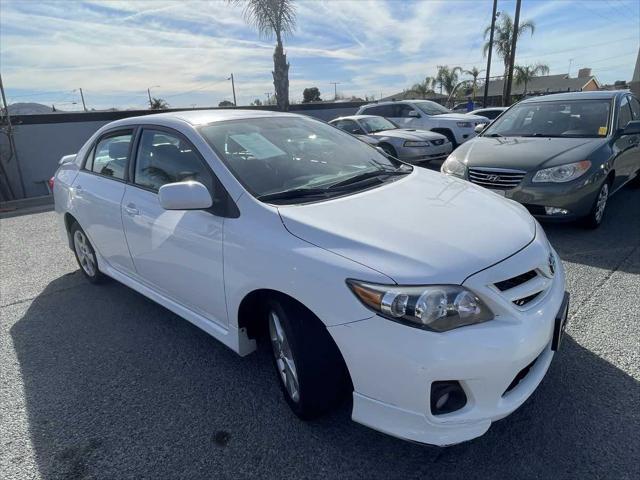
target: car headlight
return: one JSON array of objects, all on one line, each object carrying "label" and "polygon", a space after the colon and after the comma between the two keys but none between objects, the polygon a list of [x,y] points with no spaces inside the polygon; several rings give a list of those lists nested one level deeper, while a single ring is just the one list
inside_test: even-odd
[{"label": "car headlight", "polygon": [[470,128],[472,127],[472,123],[470,122],[457,122],[457,126],[461,128]]},{"label": "car headlight", "polygon": [[454,175],[460,177],[464,177],[466,168],[464,164],[456,159],[454,155],[450,155],[447,159],[443,164],[441,168],[441,172],[447,174]]},{"label": "car headlight", "polygon": [[424,147],[428,146],[428,142],[424,141],[405,141],[403,145],[405,147]]},{"label": "car headlight", "polygon": [[443,332],[463,326],[485,322],[494,318],[493,312],[472,292],[464,287],[452,285],[410,286],[382,285],[351,280],[347,280],[347,284],[359,300],[366,306],[384,317],[420,328],[439,332]]},{"label": "car headlight", "polygon": [[535,183],[547,182],[558,183],[567,182],[575,179],[581,176],[588,171],[591,165],[591,161],[583,161],[577,162],[544,169],[537,171],[532,180]]}]

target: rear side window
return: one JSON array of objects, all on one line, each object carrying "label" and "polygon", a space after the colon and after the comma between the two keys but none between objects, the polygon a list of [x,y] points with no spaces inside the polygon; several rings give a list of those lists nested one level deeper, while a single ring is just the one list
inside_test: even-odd
[{"label": "rear side window", "polygon": [[212,174],[199,157],[192,145],[180,136],[158,130],[145,129],[142,134],[135,167],[134,183],[142,187],[156,191],[164,184],[190,180],[198,181],[206,186],[213,195],[214,191],[214,180]]},{"label": "rear side window", "polygon": [[104,137],[99,141],[94,150],[95,154],[89,157],[87,164],[84,168],[98,174],[121,180],[124,180],[132,137],[132,132],[125,132]]},{"label": "rear side window", "polygon": [[368,107],[364,109],[363,113],[365,113],[368,115],[375,115],[385,117],[393,117],[393,105],[375,105],[377,106]]}]

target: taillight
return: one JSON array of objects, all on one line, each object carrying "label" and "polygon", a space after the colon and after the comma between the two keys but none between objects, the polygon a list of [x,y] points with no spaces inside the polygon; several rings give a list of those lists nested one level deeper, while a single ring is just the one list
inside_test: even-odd
[{"label": "taillight", "polygon": [[48,180],[48,185],[51,193],[53,193],[55,179],[55,175]]}]

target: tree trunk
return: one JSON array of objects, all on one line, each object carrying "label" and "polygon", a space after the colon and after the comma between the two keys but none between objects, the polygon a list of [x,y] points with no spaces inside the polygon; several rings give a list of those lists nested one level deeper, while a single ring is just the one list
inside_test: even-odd
[{"label": "tree trunk", "polygon": [[284,54],[281,38],[278,35],[277,44],[273,55],[274,69],[272,72],[277,106],[282,111],[289,111],[289,78],[288,80],[289,63],[287,63],[286,54]]}]

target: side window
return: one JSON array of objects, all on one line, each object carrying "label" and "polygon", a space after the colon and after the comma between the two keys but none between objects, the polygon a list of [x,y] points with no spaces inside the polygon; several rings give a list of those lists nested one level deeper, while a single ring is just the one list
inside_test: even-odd
[{"label": "side window", "polygon": [[414,111],[412,107],[410,105],[406,104],[397,104],[399,105],[395,105],[394,111],[395,110],[393,117],[396,118],[406,118],[410,117],[410,112]]},{"label": "side window", "polygon": [[95,173],[119,179],[124,180],[127,163],[132,137],[132,131],[125,133],[120,133],[104,137],[97,143],[90,168]]},{"label": "side window", "polygon": [[394,112],[393,113],[393,109],[394,105],[379,105],[372,107],[368,108],[362,113],[369,115],[373,115],[385,117],[392,117]]},{"label": "side window", "polygon": [[352,134],[364,134],[364,132],[355,121],[351,120],[344,120],[341,129]]},{"label": "side window", "polygon": [[164,184],[190,180],[197,181],[205,185],[214,197],[215,188],[213,175],[199,157],[192,145],[183,138],[164,131],[145,129],[142,133],[136,159],[134,181],[136,185],[156,191]]},{"label": "side window", "polygon": [[637,98],[633,97],[628,97],[632,112],[633,118],[633,120],[640,120],[640,102]]},{"label": "side window", "polygon": [[631,109],[629,103],[628,97],[624,97],[619,107],[618,122],[618,128],[622,129],[626,126],[628,122],[632,120]]}]

